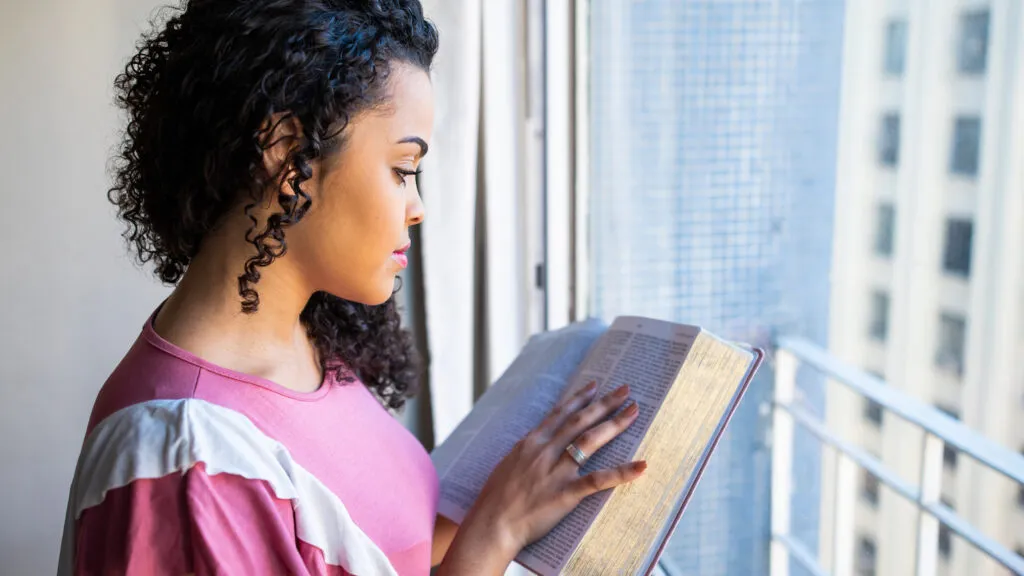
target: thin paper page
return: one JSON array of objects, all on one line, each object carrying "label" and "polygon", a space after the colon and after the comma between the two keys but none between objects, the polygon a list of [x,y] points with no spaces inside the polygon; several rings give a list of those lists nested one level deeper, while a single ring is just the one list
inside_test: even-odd
[{"label": "thin paper page", "polygon": [[605,328],[600,322],[592,321],[574,325],[561,330],[534,336],[509,368],[478,402],[473,410],[442,445],[431,454],[441,482],[441,493],[438,512],[456,522],[461,522],[493,469],[518,441],[537,425],[554,405],[591,346]]},{"label": "thin paper page", "polygon": [[[581,473],[585,474],[599,469],[610,468],[630,461],[643,439],[656,413],[678,373],[700,329],[642,318],[619,318],[604,334],[588,355],[574,384],[596,380],[603,394],[627,382],[632,387],[631,397],[640,405],[640,413],[633,425],[622,434],[592,456]],[[578,545],[611,492],[606,492],[587,499],[547,536],[524,550],[516,560],[541,573],[557,574]]]}]

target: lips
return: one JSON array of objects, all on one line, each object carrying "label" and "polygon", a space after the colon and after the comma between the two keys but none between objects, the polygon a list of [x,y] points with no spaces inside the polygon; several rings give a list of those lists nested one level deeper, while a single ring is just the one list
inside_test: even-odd
[{"label": "lips", "polygon": [[411,243],[407,243],[406,245],[399,249],[394,251],[391,256],[394,261],[402,268],[406,268],[408,265],[408,261],[407,252],[411,246]]}]

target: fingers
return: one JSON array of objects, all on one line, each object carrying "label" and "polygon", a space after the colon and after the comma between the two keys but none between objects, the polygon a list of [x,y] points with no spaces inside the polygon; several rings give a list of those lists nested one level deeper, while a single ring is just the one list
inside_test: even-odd
[{"label": "fingers", "polygon": [[[600,399],[569,415],[564,421],[555,434],[552,440],[552,446],[559,451],[563,450],[569,443],[574,441],[583,433],[603,420],[624,404],[628,398],[629,390],[628,385],[624,385]],[[593,453],[588,451],[588,456]]]},{"label": "fingers", "polygon": [[592,401],[597,389],[597,383],[592,381],[570,396],[561,403],[555,406],[542,423],[538,426],[537,431],[546,439],[551,437],[563,424],[568,417],[586,406]]},{"label": "fingers", "polygon": [[640,477],[646,469],[647,465],[645,461],[640,461],[625,464],[614,468],[600,470],[583,476],[571,482],[568,487],[567,491],[573,498],[580,500],[595,493],[615,487],[632,481]]},{"label": "fingers", "polygon": [[[618,436],[635,421],[639,413],[639,407],[635,402],[631,402],[628,406],[614,417],[586,430],[571,442],[589,458],[601,448]],[[577,462],[567,456],[561,460],[561,464],[567,467],[578,468]]]}]

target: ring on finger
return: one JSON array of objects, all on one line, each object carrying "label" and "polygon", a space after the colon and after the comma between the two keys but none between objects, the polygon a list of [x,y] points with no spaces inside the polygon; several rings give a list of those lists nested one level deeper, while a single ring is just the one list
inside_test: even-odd
[{"label": "ring on finger", "polygon": [[565,449],[566,452],[579,467],[583,467],[587,460],[587,454],[584,452],[573,443],[570,443]]}]

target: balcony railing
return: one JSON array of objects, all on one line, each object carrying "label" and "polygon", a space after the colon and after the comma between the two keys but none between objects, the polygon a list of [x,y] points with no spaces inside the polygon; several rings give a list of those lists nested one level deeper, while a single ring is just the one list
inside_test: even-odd
[{"label": "balcony railing", "polygon": [[[794,337],[779,340],[776,354],[772,438],[772,466],[770,576],[788,576],[791,562],[795,561],[817,576],[847,576],[854,572],[856,482],[858,466],[867,470],[897,494],[917,506],[916,571],[917,576],[933,576],[937,570],[940,523],[980,551],[1015,574],[1024,574],[1024,559],[987,535],[941,502],[944,447],[948,445],[971,457],[982,465],[1004,475],[1019,484],[1024,484],[1024,456],[1005,448],[931,406],[921,402],[858,369],[843,363],[812,343]],[[795,402],[797,370],[801,363],[815,369],[831,380],[880,405],[885,410],[920,428],[924,437],[917,485],[909,483],[866,450],[844,439],[823,420]],[[801,427],[835,450],[837,460],[834,481],[835,506],[833,513],[831,567],[822,566],[817,554],[791,534],[790,523],[794,431],[797,425]]]}]

